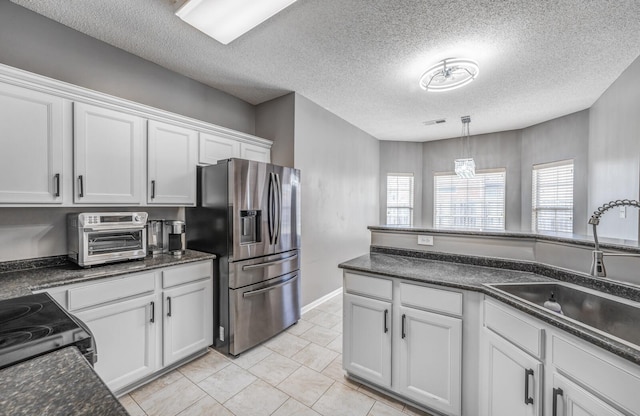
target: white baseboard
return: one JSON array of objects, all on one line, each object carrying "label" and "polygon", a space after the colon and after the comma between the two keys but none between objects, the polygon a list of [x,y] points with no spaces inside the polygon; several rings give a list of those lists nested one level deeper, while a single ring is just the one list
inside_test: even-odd
[{"label": "white baseboard", "polygon": [[343,290],[343,288],[341,287],[320,298],[302,307],[301,312],[303,314],[325,302],[336,296],[341,294]]}]

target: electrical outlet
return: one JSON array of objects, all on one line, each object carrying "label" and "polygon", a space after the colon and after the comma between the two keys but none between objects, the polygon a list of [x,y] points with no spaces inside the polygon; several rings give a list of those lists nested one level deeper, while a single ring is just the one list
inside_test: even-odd
[{"label": "electrical outlet", "polygon": [[433,236],[423,235],[419,235],[418,238],[418,245],[424,245],[433,246],[434,242],[433,240]]},{"label": "electrical outlet", "polygon": [[619,216],[619,218],[624,219],[625,219],[627,215],[626,214],[626,206],[620,206]]}]

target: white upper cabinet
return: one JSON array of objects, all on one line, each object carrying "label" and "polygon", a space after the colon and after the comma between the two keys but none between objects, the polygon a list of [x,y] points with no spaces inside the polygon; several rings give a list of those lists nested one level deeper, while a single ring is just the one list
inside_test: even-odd
[{"label": "white upper cabinet", "polygon": [[125,113],[83,103],[74,103],[74,176],[75,184],[74,203],[111,204],[140,204],[142,200],[142,189],[144,169],[144,118]]},{"label": "white upper cabinet", "polygon": [[199,155],[198,162],[205,165],[212,164],[216,164],[219,160],[233,158],[239,158],[269,163],[271,162],[270,147],[239,141],[231,138],[213,134],[200,132]]},{"label": "white upper cabinet", "polygon": [[248,143],[240,143],[240,157],[244,159],[253,160],[263,162],[270,163],[271,159],[270,148],[255,145]]},{"label": "white upper cabinet", "polygon": [[236,157],[240,157],[240,142],[229,138],[201,132],[199,142],[199,164],[216,164],[219,160],[232,158]]},{"label": "white upper cabinet", "polygon": [[150,120],[148,126],[148,167],[147,190],[147,203],[152,204],[185,205],[195,205],[196,199],[196,172],[197,132],[192,130],[166,123]]},{"label": "white upper cabinet", "polygon": [[239,158],[270,162],[270,141],[251,135],[68,84],[0,64],[0,205],[27,206],[137,205],[191,206],[196,204],[196,165],[216,164],[220,159]]},{"label": "white upper cabinet", "polygon": [[0,203],[36,203],[57,204],[62,203],[63,143],[63,99],[47,94],[7,84],[0,84]]}]

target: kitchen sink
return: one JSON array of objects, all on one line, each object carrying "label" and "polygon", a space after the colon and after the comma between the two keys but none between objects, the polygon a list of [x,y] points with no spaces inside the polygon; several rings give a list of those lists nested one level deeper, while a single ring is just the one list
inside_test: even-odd
[{"label": "kitchen sink", "polygon": [[559,282],[560,283],[520,283],[486,284],[490,287],[509,296],[528,302],[551,313],[556,313],[544,307],[544,303],[548,300],[553,292],[556,300],[561,307],[565,317],[591,328],[613,336],[632,344],[640,349],[640,303],[631,301],[578,286]]}]

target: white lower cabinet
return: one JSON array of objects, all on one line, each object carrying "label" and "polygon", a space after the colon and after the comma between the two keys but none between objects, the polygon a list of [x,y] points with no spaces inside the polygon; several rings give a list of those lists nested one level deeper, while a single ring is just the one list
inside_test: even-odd
[{"label": "white lower cabinet", "polygon": [[519,348],[503,339],[489,330],[485,330],[487,353],[486,359],[487,371],[484,382],[480,386],[485,390],[482,394],[487,401],[487,406],[482,413],[487,416],[540,416],[542,412],[542,393],[543,365],[539,360],[529,355]]},{"label": "white lower cabinet", "polygon": [[156,354],[157,336],[161,330],[161,324],[154,316],[154,309],[160,306],[158,296],[154,293],[148,295],[128,300],[89,309],[74,314],[90,328],[96,343],[98,360],[95,365],[95,369],[111,390],[116,391],[155,372],[158,368],[156,362]]},{"label": "white lower cabinet", "polygon": [[424,311],[412,308],[400,307],[401,339],[399,353],[400,377],[398,389],[401,394],[417,402],[448,414],[461,414],[461,380],[462,336],[462,319]]},{"label": "white lower cabinet", "polygon": [[387,302],[351,294],[345,294],[343,303],[344,313],[344,337],[343,363],[346,370],[355,375],[384,387],[391,387],[391,337],[390,324],[391,302]]},{"label": "white lower cabinet", "polygon": [[180,286],[164,291],[163,296],[163,323],[164,327],[163,356],[163,364],[167,366],[203,349],[212,344],[213,313],[212,306],[212,280],[206,280]]},{"label": "white lower cabinet", "polygon": [[344,297],[343,366],[348,373],[374,386],[385,389],[420,406],[453,416],[462,415],[461,389],[462,381],[462,294],[458,292],[431,288],[426,286],[401,283],[401,279],[391,279],[344,272]]},{"label": "white lower cabinet", "polygon": [[618,411],[582,387],[559,374],[553,373],[552,403],[552,416],[624,416],[624,414]]},{"label": "white lower cabinet", "polygon": [[87,324],[95,339],[98,359],[95,365],[96,372],[113,392],[125,391],[150,376],[168,366],[206,349],[213,342],[213,325],[212,260],[207,260],[139,273],[53,288],[47,291],[72,313]]}]

